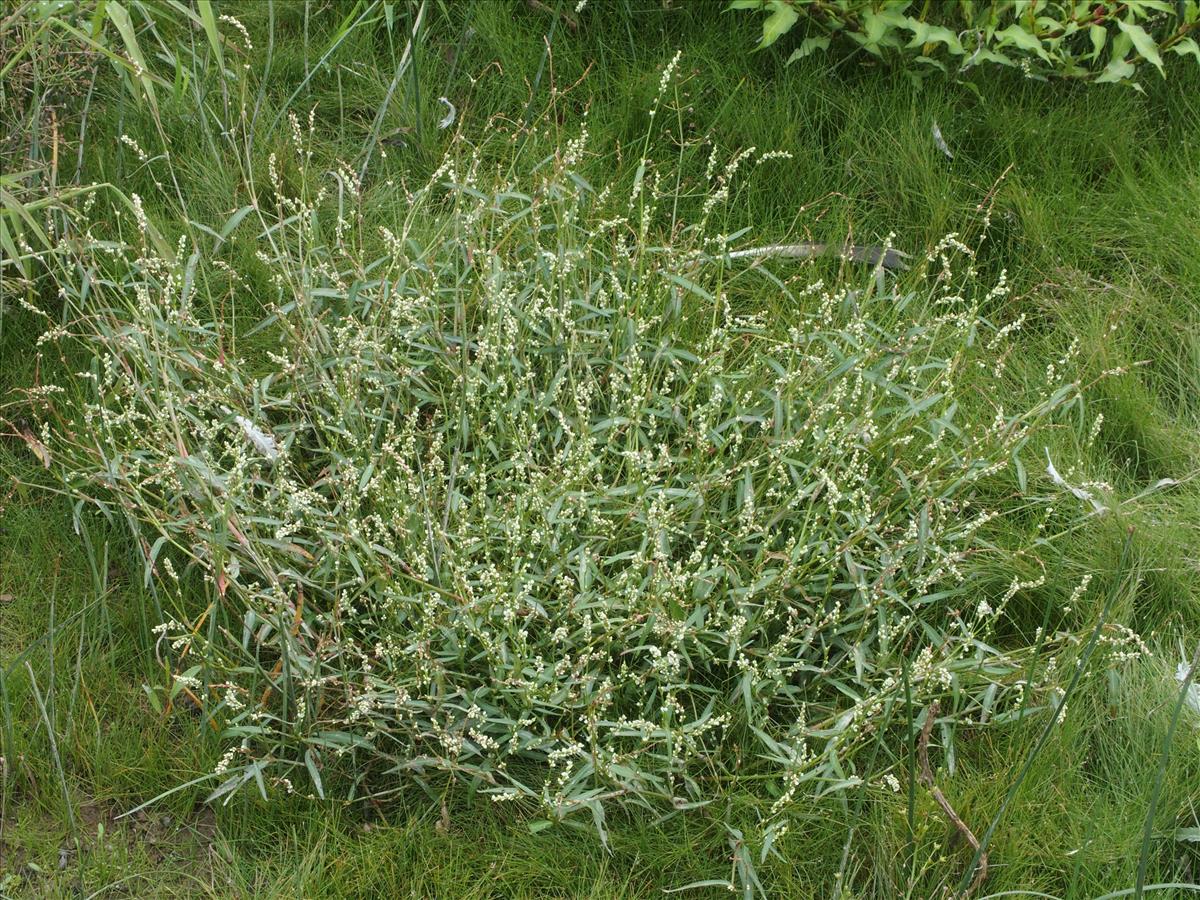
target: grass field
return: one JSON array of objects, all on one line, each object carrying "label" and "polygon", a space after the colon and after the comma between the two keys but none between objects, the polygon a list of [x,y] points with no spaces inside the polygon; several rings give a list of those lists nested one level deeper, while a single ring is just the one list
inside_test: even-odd
[{"label": "grass field", "polygon": [[[1047,84],[989,72],[968,86],[930,78],[922,84],[855,58],[782,64],[783,55],[751,54],[756,22],[723,16],[714,3],[592,2],[573,23],[526,4],[220,3],[218,12],[238,15],[253,45],[224,20],[226,65],[251,67],[247,102],[258,147],[289,153],[289,110],[313,119],[315,166],[363,168],[366,222],[383,226],[403,216],[406,186],[426,180],[453,139],[479,142],[498,126],[511,129],[523,161],[549,156],[587,124],[591,152],[581,165],[591,183],[630,189],[647,135],[670,152],[657,174],[690,186],[702,177],[712,144],[723,152],[789,150],[741,186],[722,231],[753,228],[754,241],[884,242],[919,256],[950,232],[979,247],[979,270],[1012,286],[991,311],[1003,322],[1021,318],[1001,398],[980,397],[1017,409],[1036,396],[1072,342],[1085,378],[1112,371],[1027,460],[1031,490],[1045,496],[1057,490],[1043,470],[1047,452],[1068,481],[1109,484],[1112,508],[1044,547],[1045,582],[1015,598],[1006,623],[1010,638],[1030,643],[1046,624],[1088,637],[1102,614],[1139,634],[1151,652],[1084,671],[1062,724],[1047,730],[1048,713],[958,733],[950,755],[936,732],[930,756],[944,798],[978,836],[994,823],[982,896],[1128,896],[1141,884],[1150,896],[1189,896],[1200,879],[1200,717],[1181,696],[1181,680],[1200,643],[1200,71],[1181,65],[1140,93],[1110,85]],[[156,713],[143,688],[167,677],[156,659],[156,606],[131,536],[86,517],[74,528],[72,504],[21,435],[21,389],[71,377],[33,349],[46,324],[22,302],[53,310],[54,289],[5,267],[0,316],[0,556],[0,897],[634,897],[730,875],[729,821],[752,828],[760,809],[751,795],[724,797],[727,819],[701,811],[656,822],[650,815],[609,814],[609,847],[572,821],[534,832],[535,814],[456,789],[431,798],[414,787],[384,802],[326,802],[238,793],[225,805],[203,803],[212,786],[188,787],[127,816],[128,811],[214,770],[223,750],[204,720],[184,704]],[[148,68],[162,78],[154,110],[99,56],[68,72],[66,32],[49,27],[9,74],[0,110],[5,174],[34,170],[24,201],[100,181],[139,196],[168,243],[222,223],[251,200],[248,172],[266,183],[267,160],[231,157],[208,110],[237,102],[214,72],[203,28],[168,6],[152,30],[139,4],[128,4]],[[896,793],[873,784],[791,804],[788,835],[757,870],[767,896],[935,897],[959,884],[972,855],[925,786],[906,781]],[[270,279],[262,274],[226,296],[221,314],[247,357],[267,350],[248,332],[262,316]],[[738,301],[785,326],[803,313],[764,285]],[[780,277],[867,279],[845,262],[776,263]],[[671,114],[648,118],[663,71],[681,50]],[[232,228],[225,256],[255,272],[253,230]],[[97,239],[130,235],[132,216],[96,224]],[[678,220],[701,216],[702,194],[683,192]],[[13,18],[4,37],[7,53],[35,29]],[[1059,613],[1085,574],[1095,583],[1069,613]],[[998,541],[1037,538],[1034,516]],[[393,80],[420,11],[410,64]],[[955,156],[948,160],[930,137],[935,121]],[[456,106],[456,122],[442,130],[443,96]],[[725,895],[709,886],[682,895]],[[1061,490],[1056,505],[1080,505]]]}]

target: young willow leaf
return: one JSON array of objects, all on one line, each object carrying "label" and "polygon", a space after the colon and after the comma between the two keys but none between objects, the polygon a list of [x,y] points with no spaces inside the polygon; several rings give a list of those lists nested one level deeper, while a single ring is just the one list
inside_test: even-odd
[{"label": "young willow leaf", "polygon": [[1200,47],[1194,38],[1187,37],[1168,48],[1169,51],[1180,55],[1191,55],[1195,57],[1198,63],[1200,63]]},{"label": "young willow leaf", "polygon": [[1150,62],[1163,74],[1163,66],[1161,56],[1156,43],[1142,27],[1131,22],[1118,21],[1119,28],[1128,35],[1140,56]]},{"label": "young willow leaf", "polygon": [[773,11],[764,23],[762,38],[757,49],[763,49],[774,43],[783,35],[791,29],[799,18],[799,14],[794,6],[781,0],[769,0],[767,7]]},{"label": "young willow leaf", "polygon": [[1092,24],[1089,29],[1089,33],[1093,49],[1091,56],[1091,61],[1096,61],[1102,52],[1107,41],[1108,31],[1101,25]]},{"label": "young willow leaf", "polygon": [[905,21],[905,27],[913,31],[913,38],[907,46],[911,48],[922,46],[929,43],[943,43],[951,53],[961,56],[964,52],[960,39],[954,32],[947,28],[930,24],[908,17]]},{"label": "young willow leaf", "polygon": [[788,57],[787,64],[790,64],[798,60],[810,55],[814,52],[828,50],[830,43],[830,39],[825,36],[819,36],[805,38],[797,49]]},{"label": "young willow leaf", "polygon": [[1005,44],[1011,44],[1021,49],[1033,52],[1049,63],[1050,59],[1043,46],[1041,41],[1033,34],[1016,24],[1013,24],[996,32],[996,36]]},{"label": "young willow leaf", "polygon": [[1124,59],[1113,59],[1108,64],[1103,72],[1096,79],[1097,83],[1116,83],[1124,81],[1133,75],[1135,71],[1134,67],[1131,63]]}]

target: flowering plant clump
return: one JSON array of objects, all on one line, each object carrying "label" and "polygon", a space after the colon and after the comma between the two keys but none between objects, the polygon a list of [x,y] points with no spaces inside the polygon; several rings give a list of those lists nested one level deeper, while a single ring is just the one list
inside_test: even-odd
[{"label": "flowering plant clump", "polygon": [[[320,794],[346,774],[357,797],[440,775],[474,782],[498,800],[535,804],[551,819],[590,813],[603,836],[605,810],[616,803],[676,810],[706,803],[741,781],[763,798],[766,828],[779,830],[796,793],[836,791],[873,778],[855,754],[893,721],[938,699],[947,722],[996,720],[1029,702],[1029,647],[1003,650],[992,634],[1009,601],[1035,579],[989,593],[981,569],[1028,570],[1029,548],[1001,549],[986,539],[994,519],[1029,511],[1020,454],[1079,387],[1057,373],[1029,409],[996,409],[990,428],[960,428],[958,407],[1003,390],[1007,338],[1020,324],[998,325],[983,316],[1006,286],[980,286],[971,250],[951,236],[932,249],[903,293],[880,280],[789,288],[760,256],[741,264],[713,225],[755,150],[709,165],[710,199],[694,225],[675,220],[675,204],[644,160],[631,191],[595,190],[578,172],[587,132],[522,176],[490,168],[484,150],[451,153],[388,229],[365,224],[363,185],[349,166],[318,176],[295,119],[296,157],[269,160],[275,208],[262,207],[259,259],[273,286],[254,359],[244,359],[204,292],[243,289],[249,274],[181,243],[167,255],[135,196],[141,244],[72,243],[85,283],[61,282],[78,321],[51,338],[85,337],[87,400],[73,408],[49,392],[41,440],[72,494],[129,523],[143,548],[149,582],[176,599],[158,627],[158,653],[173,666],[167,693],[192,695],[226,742],[214,798],[247,786]],[[739,314],[762,293],[748,275],[766,275],[770,292],[803,315]],[[199,576],[211,601],[198,610],[184,586]],[[284,188],[284,167],[295,168],[297,193]]]}]

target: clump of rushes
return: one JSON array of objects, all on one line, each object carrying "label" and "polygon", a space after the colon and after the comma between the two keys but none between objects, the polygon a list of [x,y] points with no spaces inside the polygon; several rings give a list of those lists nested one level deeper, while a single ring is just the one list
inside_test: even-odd
[{"label": "clump of rushes", "polygon": [[[735,785],[760,797],[768,848],[799,792],[829,792],[889,776],[897,754],[871,772],[860,749],[889,728],[914,729],[913,714],[936,699],[947,722],[983,723],[1054,697],[1052,685],[1029,684],[1032,657],[1057,645],[1005,646],[993,636],[1010,599],[1037,579],[983,591],[982,571],[1037,572],[1036,547],[996,547],[987,538],[997,519],[1031,514],[1020,457],[1039,459],[1044,428],[1079,392],[1064,358],[1029,409],[997,410],[990,428],[960,429],[956,409],[1002,395],[1009,326],[983,317],[1004,286],[980,285],[971,250],[950,236],[931,251],[901,293],[866,273],[860,286],[815,282],[798,291],[772,275],[769,288],[808,314],[785,323],[734,311],[748,301],[746,272],[767,273],[772,263],[738,264],[714,227],[738,171],[753,178],[752,150],[709,166],[711,200],[693,225],[675,221],[674,194],[642,166],[631,190],[595,190],[577,172],[587,132],[523,174],[498,171],[459,141],[392,228],[369,234],[359,213],[362,187],[352,168],[316,172],[298,120],[294,156],[269,159],[276,205],[262,216],[260,260],[275,286],[261,329],[276,342],[252,363],[239,357],[202,294],[207,282],[240,284],[227,261],[203,259],[182,241],[168,259],[134,196],[143,239],[123,248],[75,241],[76,269],[62,271],[63,293],[79,316],[48,340],[79,338],[91,360],[82,403],[45,390],[42,441],[72,495],[128,522],[143,547],[148,579],[168,598],[157,649],[175,673],[159,695],[192,695],[225,742],[214,798],[242,789],[388,795],[414,780],[459,779],[557,821],[582,812],[600,829],[613,804],[673,811],[717,800]],[[210,594],[199,609],[186,586],[199,580]]]}]

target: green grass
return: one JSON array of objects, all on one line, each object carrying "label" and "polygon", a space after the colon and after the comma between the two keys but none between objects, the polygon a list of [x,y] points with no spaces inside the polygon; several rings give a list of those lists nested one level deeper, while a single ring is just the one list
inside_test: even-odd
[{"label": "green grass", "polygon": [[[368,220],[387,224],[403,210],[403,195],[382,182],[419,184],[437,164],[448,136],[435,129],[443,93],[456,103],[465,135],[477,134],[494,115],[521,122],[529,108],[546,131],[528,139],[547,149],[575,129],[584,110],[598,155],[586,163],[592,183],[631,182],[661,68],[682,48],[683,134],[725,148],[787,149],[794,155],[748,183],[725,230],[753,226],[756,240],[879,240],[894,231],[896,246],[919,252],[950,231],[979,235],[980,206],[994,189],[992,228],[980,254],[984,272],[1006,270],[1014,291],[993,312],[1002,320],[1028,316],[1009,370],[1012,398],[983,398],[1014,408],[1040,388],[1046,366],[1077,336],[1085,372],[1130,366],[1130,373],[1101,382],[1086,411],[1051,447],[1055,460],[1130,497],[1164,477],[1182,483],[1154,494],[1118,522],[1097,522],[1056,545],[1046,584],[1013,610],[1012,628],[1030,636],[1043,621],[1087,632],[1115,584],[1127,525],[1136,587],[1118,596],[1110,617],[1141,632],[1156,656],[1088,675],[994,831],[985,894],[1018,889],[1089,898],[1135,885],[1146,813],[1176,697],[1175,666],[1200,634],[1200,223],[1200,78],[1183,65],[1145,96],[1110,86],[1066,86],[979,75],[978,92],[931,79],[918,89],[895,72],[812,60],[786,69],[772,53],[749,55],[756,24],[697,6],[631,2],[585,9],[578,34],[558,26],[544,55],[551,16],[526,7],[484,3],[426,11],[424,39],[381,120],[380,134],[401,136],[369,169]],[[611,853],[590,832],[562,826],[534,834],[509,808],[458,792],[441,805],[414,791],[392,804],[265,803],[240,795],[224,808],[203,806],[204,788],[181,791],[131,817],[115,816],[212,769],[220,753],[203,722],[183,707],[167,718],[153,713],[140,686],[164,681],[154,658],[155,605],[127,537],[92,524],[86,542],[75,533],[67,501],[35,487],[51,483],[21,439],[0,440],[0,655],[3,666],[0,895],[43,896],[639,896],[728,873],[730,848],[720,819],[698,814],[657,825],[628,815],[611,822]],[[915,790],[915,833],[909,834],[908,796],[873,786],[828,800],[799,802],[782,854],[759,871],[772,896],[927,897],[957,883],[970,859],[924,788]],[[270,45],[270,72],[258,110],[265,145],[287,151],[286,100],[303,116],[315,105],[319,163],[357,163],[406,42],[410,9],[398,6],[391,34],[381,19],[352,29],[313,78],[305,78],[336,38],[349,9],[279,3],[272,41],[267,6],[221,4],[249,26],[261,66]],[[199,78],[177,91],[157,88],[162,133],[169,135],[173,172],[193,222],[220,223],[248,201],[242,170],[196,113],[197,91],[220,103],[216,80]],[[181,220],[119,135],[128,133],[153,156],[162,145],[157,123],[108,68],[101,68],[93,95],[63,102],[64,132],[88,102],[83,181],[107,181],[143,196],[155,221]],[[932,753],[939,787],[978,835],[995,814],[1045,724],[1044,714],[1003,728],[959,731],[952,770],[936,734]],[[1200,845],[1175,840],[1176,830],[1200,825],[1200,731],[1194,718],[1183,722],[1170,749],[1148,860],[1149,883],[1200,880]],[[6,270],[0,322],[0,398],[46,377],[29,348],[42,326],[17,301]],[[35,142],[6,147],[5,173],[49,161],[44,128]],[[203,32],[161,23],[165,43],[207,65]],[[255,286],[229,296],[224,314],[238,327],[258,320]],[[254,271],[252,228],[234,231],[227,253],[242,271]],[[1069,621],[1057,613],[1084,572],[1097,580]],[[703,173],[707,147],[686,152],[680,176],[688,186]],[[781,318],[795,314],[773,296],[747,296],[743,301]],[[826,258],[796,269],[804,278],[835,275],[837,263]],[[935,119],[956,155],[949,162],[929,137]],[[1085,442],[1096,411],[1105,419],[1091,447]],[[684,221],[698,214],[699,195],[680,209]],[[4,123],[23,135],[35,134],[26,119]],[[151,65],[170,82],[173,67]]]}]

